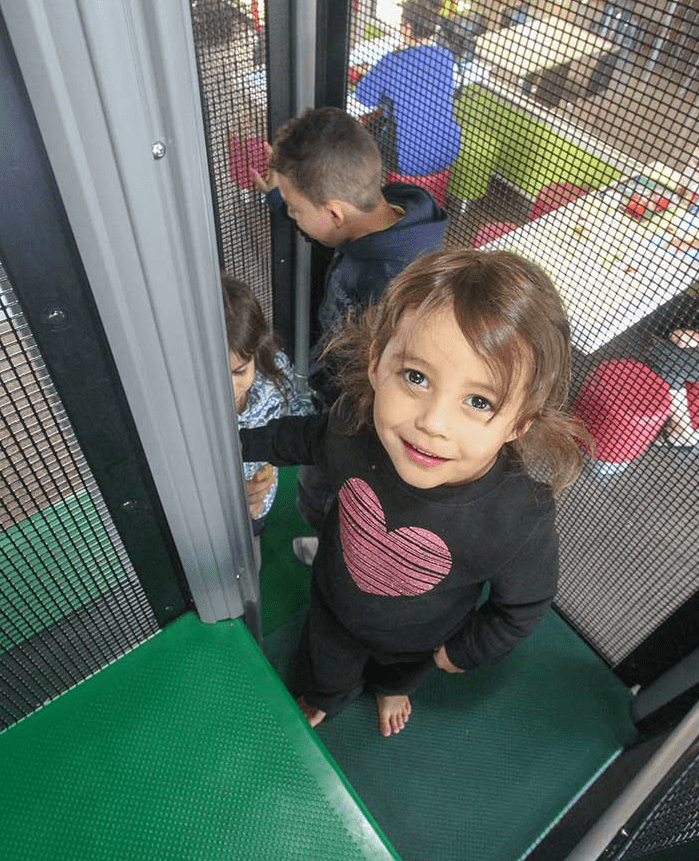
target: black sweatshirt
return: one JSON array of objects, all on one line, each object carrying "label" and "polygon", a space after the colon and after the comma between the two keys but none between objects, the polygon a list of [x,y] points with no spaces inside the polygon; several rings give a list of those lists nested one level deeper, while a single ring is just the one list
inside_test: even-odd
[{"label": "black sweatshirt", "polygon": [[[324,471],[337,496],[322,531],[312,574],[334,614],[359,641],[381,654],[422,655],[445,642],[450,661],[465,670],[500,661],[536,627],[555,596],[558,571],[558,541],[555,525],[555,507],[550,488],[527,477],[506,447],[489,473],[470,484],[417,490],[400,478],[374,432],[347,433],[338,417],[323,415],[275,419],[266,427],[240,431],[244,461],[268,461],[275,465],[316,464]],[[486,582],[489,586],[487,598],[477,607]]]}]

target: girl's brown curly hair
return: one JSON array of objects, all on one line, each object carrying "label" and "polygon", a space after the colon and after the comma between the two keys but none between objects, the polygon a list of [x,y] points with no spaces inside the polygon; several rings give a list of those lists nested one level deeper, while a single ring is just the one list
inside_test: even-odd
[{"label": "girl's brown curly hair", "polygon": [[413,325],[417,325],[424,316],[446,306],[453,310],[462,333],[471,348],[486,362],[501,392],[495,413],[512,397],[525,367],[526,394],[516,423],[521,435],[509,444],[529,470],[544,467],[555,493],[575,482],[582,466],[581,442],[591,448],[592,442],[584,425],[568,412],[571,346],[568,319],[557,291],[541,267],[515,254],[503,251],[446,250],[418,259],[396,277],[380,301],[363,314],[351,313],[343,330],[335,334],[324,351],[336,370],[342,394],[339,403],[351,402],[355,431],[372,425],[374,394],[367,372],[372,361],[378,361],[405,311],[415,311]]}]

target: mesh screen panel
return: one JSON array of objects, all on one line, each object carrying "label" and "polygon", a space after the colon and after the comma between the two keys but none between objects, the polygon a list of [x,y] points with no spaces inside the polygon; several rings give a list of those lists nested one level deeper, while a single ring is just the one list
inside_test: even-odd
[{"label": "mesh screen panel", "polygon": [[[578,484],[561,499],[559,521],[563,549],[558,608],[614,667],[620,663],[696,592],[699,413],[699,351],[673,343],[674,330],[699,328],[697,296],[699,173],[697,42],[699,15],[697,2],[565,2],[494,3],[430,0],[405,37],[399,4],[390,0],[359,0],[351,4],[346,109],[367,124],[381,146],[387,180],[404,179],[427,186],[451,216],[446,245],[513,249],[543,265],[559,289],[570,314],[574,347],[572,403],[591,428],[597,448]],[[252,285],[264,303],[269,295],[268,214],[253,187],[249,169],[259,166],[264,138],[267,79],[290,70],[265,70],[258,6],[244,0],[193,0],[192,14],[225,267]]]},{"label": "mesh screen panel", "polygon": [[252,171],[257,170],[266,176],[265,142],[268,138],[266,125],[267,103],[263,29],[257,2],[230,2],[226,0],[192,0],[192,20],[207,138],[207,148],[216,204],[223,268],[253,289],[268,319],[272,319],[270,232],[266,203],[254,188]]},{"label": "mesh screen panel", "polygon": [[76,440],[7,277],[0,264],[0,474],[0,730],[103,667],[154,633],[158,626]]},{"label": "mesh screen panel", "polygon": [[[699,413],[693,382],[699,379],[699,350],[674,345],[672,332],[699,324],[699,249],[699,137],[697,122],[699,8],[695,2],[422,3],[424,32],[413,21],[407,34],[397,3],[355,3],[352,26],[347,109],[369,125],[383,150],[387,179],[406,177],[440,195],[451,218],[447,245],[513,249],[543,265],[561,293],[571,317],[574,348],[573,404],[592,431],[597,448],[578,484],[561,499],[562,572],[557,606],[613,666],[619,663],[696,591]],[[451,133],[443,108],[446,99],[460,130],[458,153],[452,161],[445,140]],[[391,103],[394,130],[375,112]],[[448,81],[442,55],[427,46],[451,51]]]},{"label": "mesh screen panel", "polygon": [[[620,853],[613,857],[618,861],[641,861],[645,858],[650,859],[664,858],[670,861],[675,858],[694,858],[699,850],[699,756],[695,756],[694,760],[689,763],[635,830],[633,834]],[[681,856],[673,853],[680,848],[685,849]]]}]

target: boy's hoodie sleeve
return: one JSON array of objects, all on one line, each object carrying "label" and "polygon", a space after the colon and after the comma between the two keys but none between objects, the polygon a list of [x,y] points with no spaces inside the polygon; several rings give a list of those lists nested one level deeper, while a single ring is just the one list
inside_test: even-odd
[{"label": "boy's hoodie sleeve", "polygon": [[272,213],[287,216],[287,210],[286,205],[277,186],[274,186],[265,196],[268,205]]},{"label": "boy's hoodie sleeve", "polygon": [[482,605],[468,614],[461,629],[445,644],[450,661],[467,672],[480,665],[497,663],[505,659],[519,642],[531,634],[540,622],[556,594],[559,567],[558,538],[554,522],[555,508],[552,500],[548,512],[541,518],[511,559],[489,579],[490,587],[488,597]]},{"label": "boy's hoodie sleeve", "polygon": [[322,465],[325,457],[325,437],[327,429],[327,414],[304,416],[286,416],[273,420],[263,427],[256,428],[240,429],[243,461],[268,462],[276,466],[288,466],[302,464],[315,464]]}]

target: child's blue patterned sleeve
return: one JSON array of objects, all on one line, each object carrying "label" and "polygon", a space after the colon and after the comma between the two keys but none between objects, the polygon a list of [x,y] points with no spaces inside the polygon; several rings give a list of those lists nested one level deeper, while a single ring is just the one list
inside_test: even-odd
[{"label": "child's blue patterned sleeve", "polygon": [[309,415],[316,412],[310,400],[310,393],[307,397],[301,393],[295,373],[288,358],[284,353],[280,351],[276,355],[275,359],[277,366],[284,376],[286,385],[286,404],[281,414],[294,416],[303,415]]}]

